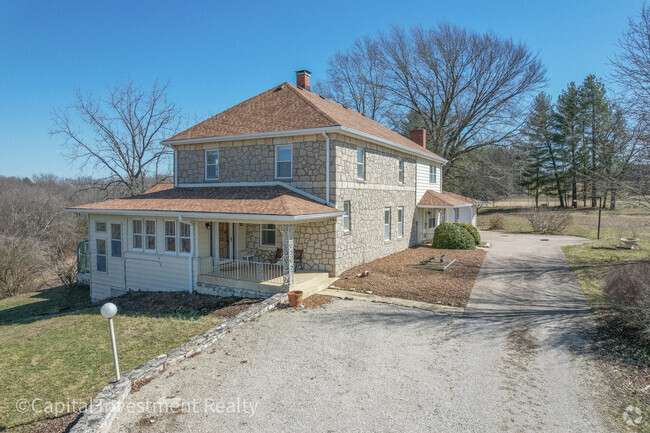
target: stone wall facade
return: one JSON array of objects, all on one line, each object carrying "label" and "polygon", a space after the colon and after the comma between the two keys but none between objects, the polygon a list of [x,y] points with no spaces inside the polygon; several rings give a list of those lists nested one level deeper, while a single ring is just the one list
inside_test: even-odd
[{"label": "stone wall facade", "polygon": [[[178,184],[261,182],[281,181],[325,200],[325,180],[326,142],[322,136],[312,135],[307,136],[252,140],[233,141],[181,146],[177,151]],[[288,179],[280,179],[275,177],[275,149],[277,145],[286,145],[291,144],[293,148],[293,158],[292,177]],[[219,180],[205,180],[205,150],[219,150]],[[331,162],[335,160],[331,154]]]}]

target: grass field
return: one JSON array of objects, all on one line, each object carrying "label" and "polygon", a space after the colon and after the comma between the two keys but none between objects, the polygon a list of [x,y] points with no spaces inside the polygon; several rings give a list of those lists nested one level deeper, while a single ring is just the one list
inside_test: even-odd
[{"label": "grass field", "polygon": [[[643,431],[650,432],[650,347],[645,341],[623,326],[611,312],[603,296],[603,289],[606,275],[613,267],[642,261],[650,256],[650,213],[644,210],[628,208],[616,211],[602,210],[600,239],[596,241],[597,235],[598,211],[590,209],[569,210],[573,219],[562,234],[588,238],[593,241],[584,244],[564,247],[563,251],[588,301],[594,310],[599,328],[600,340],[599,344],[600,358],[605,369],[614,384],[613,391],[621,411],[617,416],[622,425],[625,421],[622,417],[623,409],[630,406],[639,407],[644,414],[643,422],[632,431]],[[524,208],[497,208],[481,209],[478,219],[479,227],[488,228],[490,216],[499,213],[505,216],[505,230],[513,232],[532,232],[532,228],[523,215]],[[629,250],[619,248],[621,237],[638,237],[640,241],[637,248]]]},{"label": "grass field", "polygon": [[[107,322],[99,313],[99,306],[89,303],[88,288],[78,288],[74,294],[74,305],[71,309],[62,288],[55,287],[0,300],[0,383],[2,387],[0,394],[0,429],[15,432],[30,431],[38,420],[45,418],[46,414],[29,412],[22,414],[16,410],[16,401],[20,399],[42,399],[36,406],[37,410],[45,408],[45,402],[69,401],[73,399],[86,402],[105,386],[114,376]],[[155,304],[148,299],[138,301],[137,295],[114,299],[120,311],[114,321],[121,370],[126,371],[185,342],[190,338],[218,324],[223,320],[214,309],[232,304],[235,300],[212,297],[206,301],[201,299],[201,295],[177,294],[159,294]]]}]

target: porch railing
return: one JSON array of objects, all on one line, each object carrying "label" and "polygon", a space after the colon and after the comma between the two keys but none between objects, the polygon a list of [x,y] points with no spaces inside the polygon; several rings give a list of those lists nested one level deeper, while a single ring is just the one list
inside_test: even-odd
[{"label": "porch railing", "polygon": [[239,280],[264,282],[283,284],[283,268],[281,263],[272,263],[244,260],[226,259],[222,259],[211,257],[199,257],[199,269],[201,274],[221,277]]}]

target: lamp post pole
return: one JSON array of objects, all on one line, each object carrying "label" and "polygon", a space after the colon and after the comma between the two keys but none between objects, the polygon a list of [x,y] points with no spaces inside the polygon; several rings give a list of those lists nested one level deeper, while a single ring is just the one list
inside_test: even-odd
[{"label": "lamp post pole", "polygon": [[599,207],[598,222],[597,235],[597,239],[600,239],[601,218],[602,208],[602,196],[595,196],[591,197],[594,199],[598,199],[599,201]]},{"label": "lamp post pole", "polygon": [[119,382],[120,380],[120,374],[118,358],[116,346],[114,329],[113,322],[113,318],[117,312],[117,308],[113,303],[108,303],[103,305],[101,309],[101,313],[104,317],[108,319],[110,336],[112,348],[112,352],[114,364],[116,381]]}]

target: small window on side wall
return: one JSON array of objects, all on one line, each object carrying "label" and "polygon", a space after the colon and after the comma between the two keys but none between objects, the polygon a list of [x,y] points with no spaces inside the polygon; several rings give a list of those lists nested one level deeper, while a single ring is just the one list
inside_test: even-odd
[{"label": "small window on side wall", "polygon": [[359,147],[357,149],[357,180],[365,180],[365,151],[363,148]]},{"label": "small window on side wall", "polygon": [[437,183],[437,167],[434,165],[430,165],[429,168],[429,182],[430,184],[434,184]]},{"label": "small window on side wall", "polygon": [[385,208],[384,211],[384,240],[388,242],[391,238],[391,209],[389,208]]},{"label": "small window on side wall", "polygon": [[276,156],[275,154],[276,166],[276,178],[281,179],[288,179],[292,177],[292,145],[280,145],[275,148]]},{"label": "small window on side wall", "polygon": [[219,150],[206,150],[205,153],[206,164],[205,169],[205,180],[219,180]]},{"label": "small window on side wall", "polygon": [[404,159],[402,158],[399,159],[398,178],[398,182],[399,184],[403,184],[404,182]]},{"label": "small window on side wall", "polygon": [[103,273],[107,272],[107,267],[106,244],[106,239],[96,239],[96,267],[98,272],[103,272]]},{"label": "small window on side wall", "polygon": [[344,232],[349,232],[351,228],[351,218],[350,214],[351,210],[349,201],[344,201],[343,209],[344,211],[343,222],[344,228]]},{"label": "small window on side wall", "polygon": [[267,246],[274,247],[277,245],[276,240],[276,228],[274,224],[261,224],[260,245],[263,246]]},{"label": "small window on side wall", "polygon": [[398,211],[397,216],[398,216],[397,227],[397,237],[402,239],[403,235],[404,213],[404,208],[402,207],[398,207]]}]

